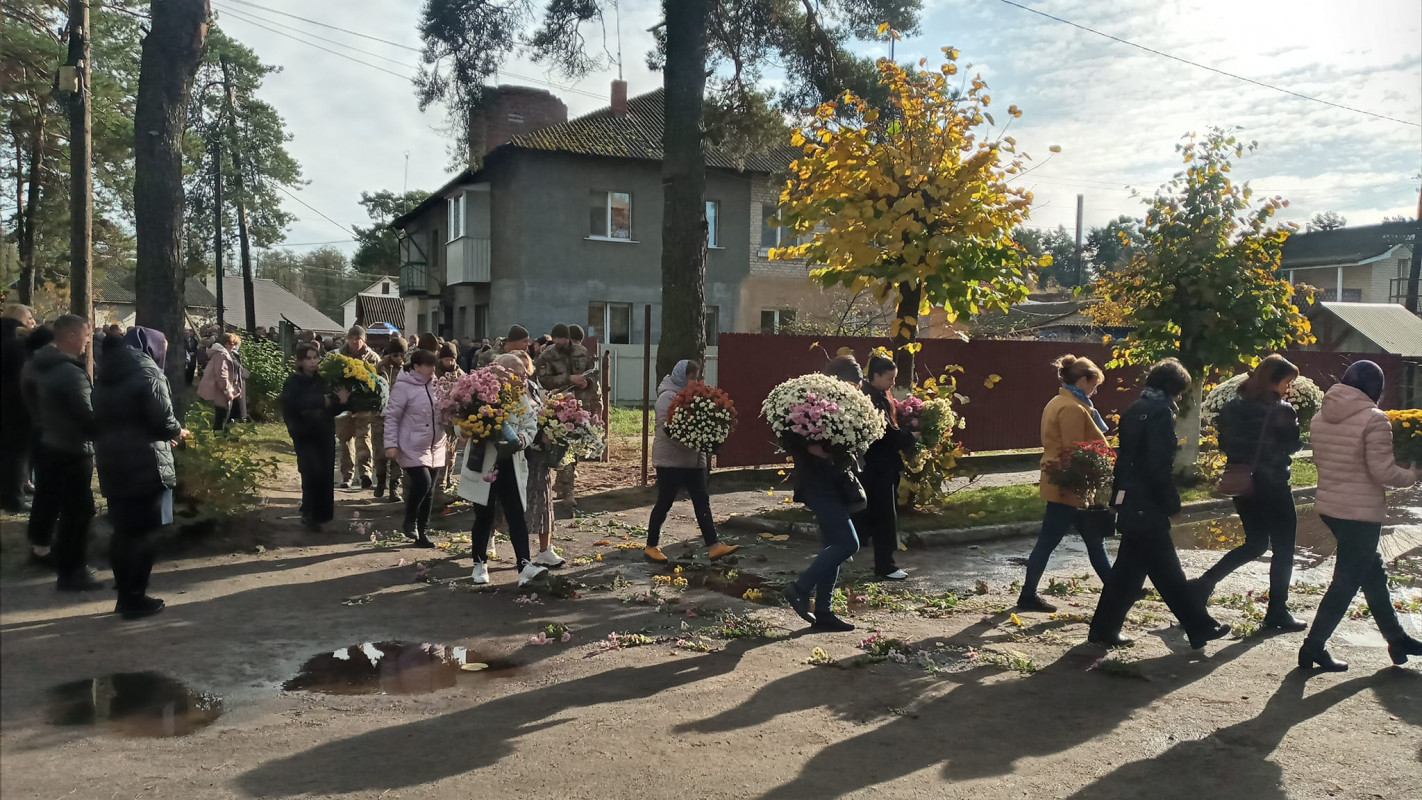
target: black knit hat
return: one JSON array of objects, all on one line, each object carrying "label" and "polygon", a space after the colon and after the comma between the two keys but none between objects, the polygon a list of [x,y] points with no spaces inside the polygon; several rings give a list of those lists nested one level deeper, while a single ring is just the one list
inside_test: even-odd
[{"label": "black knit hat", "polygon": [[441,358],[458,358],[458,353],[454,344],[450,342],[444,342],[439,346],[438,355]]},{"label": "black knit hat", "polygon": [[582,341],[585,337],[585,332],[581,325],[573,324],[568,327],[569,333],[569,338],[575,342]]},{"label": "black knit hat", "polygon": [[504,337],[506,342],[511,342],[524,341],[529,339],[530,335],[527,329],[520,325],[515,324],[510,327],[508,334]]},{"label": "black knit hat", "polygon": [[559,323],[554,325],[551,331],[551,337],[554,339],[565,339],[569,337],[569,327],[565,324]]}]

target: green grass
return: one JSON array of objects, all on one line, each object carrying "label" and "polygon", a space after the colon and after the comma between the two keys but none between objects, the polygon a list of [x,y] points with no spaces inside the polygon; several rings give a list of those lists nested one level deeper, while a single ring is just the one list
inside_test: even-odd
[{"label": "green grass", "polygon": [[263,455],[272,457],[281,462],[292,465],[297,462],[291,440],[284,423],[280,422],[262,422],[253,424],[255,430],[251,440],[253,444],[257,446]]},{"label": "green grass", "polygon": [[[609,409],[609,433],[614,436],[629,437],[635,437],[640,436],[642,429],[642,412],[640,408],[614,407]],[[654,424],[654,418],[648,421]]]}]

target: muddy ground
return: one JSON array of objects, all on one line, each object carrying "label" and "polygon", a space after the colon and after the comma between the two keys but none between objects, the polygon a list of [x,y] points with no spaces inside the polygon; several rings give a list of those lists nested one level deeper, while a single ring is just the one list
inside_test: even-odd
[{"label": "muddy ground", "polygon": [[[1145,601],[1131,616],[1135,648],[1108,652],[1083,642],[1098,588],[1079,543],[1066,542],[1049,569],[1060,614],[1010,614],[1029,539],[901,554],[913,580],[881,591],[861,582],[849,591],[855,634],[808,634],[786,608],[760,604],[813,553],[814,542],[726,530],[744,548],[726,563],[708,567],[686,504],[679,504],[665,536],[682,572],[640,560],[649,492],[619,489],[582,502],[584,517],[559,519],[556,542],[570,562],[537,597],[515,591],[506,541],[489,590],[475,591],[467,584],[469,511],[456,505],[436,523],[449,547],[433,553],[386,543],[398,505],[371,502],[366,493],[338,493],[342,523],[320,536],[297,528],[292,492],[275,491],[267,507],[160,561],[151,587],[170,607],[149,621],[121,622],[112,615],[112,593],[63,597],[42,574],[8,563],[0,587],[0,793],[4,798],[457,797],[490,793],[527,798],[656,797],[739,798],[1376,798],[1417,800],[1422,791],[1422,667],[1390,668],[1382,640],[1367,619],[1346,620],[1332,649],[1355,664],[1346,675],[1303,674],[1292,668],[1301,635],[1244,635],[1192,653],[1162,604]],[[1214,612],[1246,634],[1269,568],[1262,559],[1222,584]],[[748,514],[781,505],[784,491],[720,482],[717,515]],[[1326,583],[1333,560],[1306,545],[1296,577],[1305,587]],[[876,629],[903,642],[902,659],[873,662],[859,643]],[[1197,575],[1218,553],[1185,550],[1186,571]],[[8,559],[24,522],[12,517],[0,521]],[[1294,592],[1298,613],[1311,617],[1317,588]],[[844,576],[850,584],[866,579],[870,560],[865,552]],[[1231,531],[1221,528],[1188,543],[1227,542]],[[1406,581],[1393,598],[1412,602],[1419,591]],[[550,644],[529,643],[552,624]],[[1407,614],[1404,623],[1418,635],[1419,614]]]}]

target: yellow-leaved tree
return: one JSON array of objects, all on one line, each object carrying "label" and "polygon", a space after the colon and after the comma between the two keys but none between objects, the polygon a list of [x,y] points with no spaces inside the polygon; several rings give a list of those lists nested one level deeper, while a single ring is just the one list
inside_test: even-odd
[{"label": "yellow-leaved tree", "polygon": [[[1004,309],[1027,298],[1031,270],[1050,264],[1050,255],[1036,260],[1012,236],[1012,231],[1027,219],[1032,193],[1008,183],[1028,158],[1004,130],[993,136],[988,87],[979,75],[958,85],[957,49],[944,47],[945,62],[937,69],[907,69],[885,58],[878,61],[879,79],[888,96],[882,111],[851,92],[820,106],[804,129],[793,134],[793,143],[804,151],[792,164],[780,198],[779,223],[796,234],[789,246],[771,249],[771,258],[807,260],[813,266],[810,277],[823,285],[873,289],[880,303],[894,299],[896,314],[892,329],[900,385],[913,385],[919,317],[941,306],[950,322],[989,309]],[[1014,105],[1006,111],[1012,119],[1022,114]]]},{"label": "yellow-leaved tree", "polygon": [[1100,324],[1132,328],[1129,336],[1113,342],[1114,358],[1110,365],[1147,364],[1165,357],[1177,357],[1196,379],[1177,422],[1177,433],[1184,442],[1177,464],[1178,471],[1189,472],[1199,456],[1201,391],[1210,371],[1257,363],[1264,355],[1293,343],[1307,344],[1315,341],[1293,286],[1279,272],[1282,247],[1293,228],[1269,222],[1288,202],[1276,196],[1254,204],[1250,187],[1231,180],[1232,161],[1257,147],[1221,129],[1212,129],[1203,137],[1190,134],[1177,148],[1185,166],[1152,197],[1141,232],[1144,242],[1124,268],[1102,274],[1093,287],[1101,301],[1088,309]]}]

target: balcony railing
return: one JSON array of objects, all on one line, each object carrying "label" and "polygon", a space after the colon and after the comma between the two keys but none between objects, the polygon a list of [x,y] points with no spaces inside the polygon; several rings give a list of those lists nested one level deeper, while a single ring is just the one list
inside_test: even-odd
[{"label": "balcony railing", "polygon": [[1401,304],[1406,304],[1409,278],[1405,277],[1398,277],[1390,280],[1389,289],[1389,298],[1387,302]]},{"label": "balcony railing", "polygon": [[[1359,303],[1363,301],[1363,291],[1360,289],[1348,289],[1346,288],[1342,290],[1342,302],[1354,302]],[[1336,289],[1320,289],[1317,294],[1317,299],[1326,302],[1337,302],[1339,299],[1338,294]]]},{"label": "balcony railing", "polygon": [[426,265],[422,263],[407,263],[402,265],[399,285],[401,296],[420,295],[428,294],[429,289],[429,277]]},{"label": "balcony railing", "polygon": [[450,242],[447,247],[448,284],[475,283],[488,283],[491,279],[491,252],[490,239],[465,236]]}]

